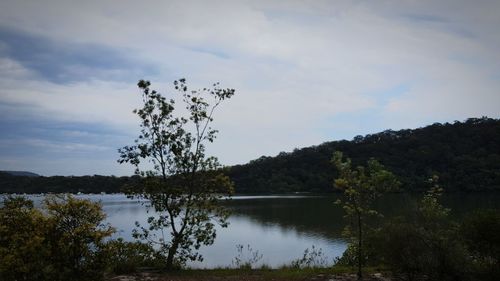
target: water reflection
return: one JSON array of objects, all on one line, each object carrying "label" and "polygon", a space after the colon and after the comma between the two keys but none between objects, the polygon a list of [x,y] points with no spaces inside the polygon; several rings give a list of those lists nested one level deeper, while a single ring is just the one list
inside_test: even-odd
[{"label": "water reflection", "polygon": [[225,204],[232,210],[233,214],[248,217],[258,224],[267,224],[276,225],[285,230],[295,231],[308,236],[314,236],[338,239],[343,228],[344,223],[342,209],[333,203],[337,198],[334,196],[323,196],[319,197],[283,197],[268,199],[263,198],[243,200],[232,200]]},{"label": "water reflection", "polygon": [[[192,267],[204,267],[209,268],[231,266],[233,258],[237,255],[236,245],[250,245],[252,249],[259,252],[264,258],[258,264],[265,264],[275,267],[290,263],[294,259],[299,258],[306,248],[316,247],[321,248],[330,260],[342,254],[346,246],[344,241],[335,234],[341,227],[341,220],[331,224],[320,218],[333,209],[338,209],[333,204],[331,198],[317,197],[261,197],[237,197],[224,203],[231,209],[232,213],[229,219],[230,224],[228,228],[217,228],[217,238],[213,246],[200,248],[200,252],[205,257],[202,263],[196,262],[188,265]],[[117,205],[118,198],[101,198],[104,210],[108,216],[106,220],[118,229],[114,237],[122,237],[127,240],[132,240],[132,230],[136,220],[145,226],[147,218],[152,213],[147,213],[146,208],[137,202],[127,201]]]}]

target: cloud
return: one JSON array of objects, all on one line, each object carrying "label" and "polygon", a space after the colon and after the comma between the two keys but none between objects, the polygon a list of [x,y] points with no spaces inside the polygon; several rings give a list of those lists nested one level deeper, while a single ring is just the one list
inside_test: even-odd
[{"label": "cloud", "polygon": [[[124,80],[141,76],[154,74],[156,69],[152,66],[136,60],[130,56],[125,56],[124,51],[118,48],[111,48],[96,44],[90,44],[61,42],[37,35],[30,34],[23,31],[0,27],[0,35],[2,46],[0,50],[0,55],[18,63],[27,69],[32,71],[44,79],[54,83],[62,84],[71,83],[79,81],[89,81],[97,78],[101,80]],[[16,65],[11,62],[7,63],[3,62],[3,68],[11,68]]]},{"label": "cloud", "polygon": [[117,158],[117,148],[129,144],[133,137],[120,133],[106,125],[76,122],[59,122],[48,119],[32,119],[18,120],[14,123],[7,119],[0,118],[0,131],[4,132],[0,136],[0,154],[3,158],[0,162],[0,169],[13,169],[28,170],[45,175],[61,174],[65,175],[98,174],[104,171],[108,174],[125,173],[129,174],[133,171],[131,167],[120,167],[116,162]]},{"label": "cloud", "polygon": [[87,136],[84,124],[99,124],[112,132],[89,132],[90,135],[124,135],[131,142],[137,131],[137,119],[129,112],[139,105],[138,91],[134,85],[141,77],[152,80],[154,88],[172,98],[171,81],[184,76],[193,88],[204,87],[219,80],[224,87],[236,88],[237,94],[217,112],[215,125],[221,130],[217,143],[209,149],[225,164],[243,163],[263,155],[274,155],[281,151],[383,130],[422,126],[431,123],[485,115],[499,117],[500,38],[498,31],[500,3],[489,1],[376,1],[211,1],[152,1],[142,2],[123,0],[118,6],[115,1],[52,1],[44,2],[4,1],[0,4],[0,106],[10,127],[4,131],[10,134],[19,134],[14,128],[19,122],[41,119],[54,123],[77,124],[74,128],[64,129],[68,137],[74,135],[72,142],[95,145]]}]

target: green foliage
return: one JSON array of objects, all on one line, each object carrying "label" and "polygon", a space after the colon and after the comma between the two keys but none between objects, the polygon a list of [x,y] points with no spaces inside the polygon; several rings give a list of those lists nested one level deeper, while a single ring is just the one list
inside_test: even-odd
[{"label": "green foliage", "polygon": [[395,131],[389,130],[374,134],[356,137],[350,141],[345,140],[328,142],[319,145],[293,150],[293,152],[282,152],[274,157],[263,156],[247,164],[232,166],[227,173],[235,183],[236,191],[240,193],[271,193],[304,191],[315,192],[331,192],[331,182],[337,175],[331,172],[331,156],[334,151],[342,151],[351,158],[354,166],[363,165],[372,157],[385,164],[386,168],[395,174],[407,191],[425,192],[427,179],[434,174],[439,175],[441,184],[447,191],[475,191],[500,190],[500,142],[494,140],[500,139],[500,119],[484,118],[469,118],[464,122],[458,122],[441,124],[437,123],[421,128]]},{"label": "green foliage", "polygon": [[[383,263],[380,260],[379,256],[374,247],[373,242],[373,237],[376,232],[372,230],[365,232],[365,235],[362,254],[364,255],[361,259],[364,266],[378,266]],[[337,266],[345,266],[354,267],[358,265],[358,253],[357,244],[353,243],[350,243],[342,255],[334,260],[334,264]]]},{"label": "green foliage", "polygon": [[373,208],[373,202],[385,192],[396,190],[400,184],[393,174],[385,169],[383,165],[373,159],[368,160],[366,167],[362,166],[352,168],[351,160],[348,158],[344,161],[342,152],[334,152],[332,160],[338,171],[339,176],[334,182],[334,186],[338,189],[342,190],[344,194],[344,200],[339,199],[336,203],[341,204],[346,214],[346,218],[351,222],[346,227],[345,232],[346,236],[352,239],[351,243],[356,245],[355,247],[358,271],[358,279],[362,279],[362,266],[366,263],[364,251],[364,236],[368,226],[368,218],[381,215]]},{"label": "green foliage", "polygon": [[388,171],[377,161],[373,159],[368,160],[366,167],[360,166],[353,169],[351,161],[348,157],[344,162],[342,152],[334,152],[332,160],[338,171],[338,177],[334,182],[335,187],[343,192],[345,196],[345,201],[338,201],[338,204],[342,204],[348,218],[358,214],[366,216],[375,216],[379,215],[377,211],[372,208],[373,202],[384,193],[397,190],[399,183],[394,175]]},{"label": "green foliage", "polygon": [[6,198],[0,210],[0,276],[2,280],[101,280],[106,266],[104,246],[104,240],[114,232],[112,228],[101,223],[105,216],[99,204],[84,200],[78,200],[70,196],[52,197],[46,200],[44,212],[34,208],[32,201],[21,198]]},{"label": "green foliage", "polygon": [[[170,269],[177,265],[182,266],[188,260],[202,260],[202,256],[196,251],[203,245],[211,245],[216,237],[215,222],[226,227],[228,212],[219,204],[222,194],[231,194],[233,190],[232,182],[219,170],[220,166],[216,158],[207,156],[205,145],[214,141],[218,131],[210,127],[215,109],[225,100],[230,98],[234,93],[233,89],[220,89],[217,82],[212,89],[189,91],[185,79],[174,81],[174,88],[181,94],[187,116],[179,115],[175,109],[175,100],[168,100],[156,91],[150,89],[150,82],[142,80],[137,83],[142,92],[143,107],[133,111],[140,117],[140,134],[134,145],[119,149],[120,156],[119,163],[130,163],[136,167],[136,174],[144,178],[144,182],[129,190],[129,195],[147,199],[148,207],[153,209],[157,215],[148,218],[148,228],[137,224],[138,228],[133,235],[137,238],[143,240],[151,246],[155,245],[159,255],[165,258],[166,269]],[[153,164],[153,170],[141,170],[143,161]]]},{"label": "green foliage", "polygon": [[468,262],[466,258],[466,252],[455,231],[449,228],[444,228],[440,230],[429,230],[424,227],[403,221],[393,221],[384,226],[378,236],[376,242],[371,242],[377,245],[377,252],[383,262],[391,267],[395,273],[401,273],[409,280],[420,280],[425,277],[430,278],[430,280],[466,280]]},{"label": "green foliage", "polygon": [[439,201],[442,191],[437,184],[437,177],[432,177],[431,182],[434,186],[424,195],[417,208],[414,215],[410,220],[403,218],[396,218],[385,224],[372,239],[371,243],[374,245],[381,261],[390,266],[397,273],[401,273],[409,280],[420,280],[425,277],[431,280],[467,280],[470,260],[458,232],[458,225],[449,219],[449,209],[442,206]]},{"label": "green foliage", "polygon": [[468,246],[473,252],[475,257],[489,259],[498,259],[500,256],[500,214],[499,210],[489,209],[482,209],[474,212],[466,217],[461,225],[461,233],[465,240]]},{"label": "green foliage", "polygon": [[74,198],[70,195],[65,196],[51,196],[46,198],[45,203],[49,219],[49,225],[50,231],[47,236],[48,241],[52,258],[52,264],[57,276],[53,280],[96,280],[101,277],[106,267],[105,245],[104,240],[114,232],[113,228],[103,223],[105,216],[99,203],[95,203],[88,200],[82,200]]},{"label": "green foliage", "polygon": [[471,264],[473,268],[474,275],[479,280],[496,280],[500,274],[499,260],[500,256],[500,210],[487,209],[489,210],[478,210],[466,217],[460,226],[460,233],[468,250],[469,255],[472,257]]},{"label": "green foliage", "polygon": [[0,193],[25,193],[29,194],[46,193],[76,193],[80,192],[85,193],[98,193],[102,192],[111,193],[119,193],[124,185],[130,185],[134,184],[140,180],[140,177],[135,176],[129,177],[122,177],[95,175],[89,176],[73,176],[69,177],[61,176],[52,176],[48,177],[40,176],[21,176],[13,175],[4,172],[0,172]]},{"label": "green foliage", "polygon": [[33,207],[33,202],[20,197],[9,197],[4,200],[3,205],[0,209],[0,280],[45,280],[47,267],[46,263],[50,253],[47,247],[46,235],[48,231],[47,224],[48,219],[38,210]]},{"label": "green foliage", "polygon": [[121,238],[117,238],[119,239],[107,241],[106,248],[107,260],[111,271],[116,274],[123,274],[136,272],[141,267],[147,267],[162,268],[163,264],[161,258],[157,256],[157,252],[150,245],[136,241],[137,242],[126,242]]}]

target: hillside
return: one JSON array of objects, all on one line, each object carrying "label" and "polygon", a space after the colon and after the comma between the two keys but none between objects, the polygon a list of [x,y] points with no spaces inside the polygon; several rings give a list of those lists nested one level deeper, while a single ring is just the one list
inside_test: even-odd
[{"label": "hillside", "polygon": [[33,177],[37,177],[41,176],[35,173],[24,171],[0,171],[0,173],[6,173],[15,176],[20,176]]},{"label": "hillside", "polygon": [[[337,174],[330,162],[334,150],[339,150],[352,159],[354,164],[363,164],[371,157],[376,158],[397,176],[403,184],[402,188],[407,191],[420,191],[427,188],[426,180],[433,174],[439,175],[441,185],[447,192],[460,191],[477,191],[500,190],[500,119],[472,118],[462,122],[435,124],[421,128],[396,131],[388,130],[375,134],[355,137],[351,142],[345,140],[328,142],[318,145],[281,153],[275,157],[261,157],[246,164],[227,167],[227,173],[235,183],[236,193],[275,193],[298,192],[333,192],[332,183]],[[0,193],[79,192],[119,192],[123,186],[138,181],[138,177],[91,176],[73,177],[35,177],[24,174],[14,175],[0,171]]]},{"label": "hillside", "polygon": [[100,175],[72,177],[57,176],[45,177],[41,176],[37,177],[30,176],[14,175],[4,172],[0,172],[0,193],[45,193],[49,192],[58,193],[63,193],[67,192],[74,193],[80,192],[85,193],[98,193],[102,192],[113,193],[118,193],[125,185],[130,184],[139,180],[138,177],[125,177],[103,176]]},{"label": "hillside", "polygon": [[334,168],[330,163],[331,156],[336,149],[352,159],[354,164],[363,164],[373,156],[399,177],[403,188],[408,191],[419,191],[427,187],[426,180],[433,174],[439,175],[441,185],[447,191],[473,191],[500,190],[500,120],[487,118],[472,118],[462,122],[440,124],[438,123],[422,128],[396,131],[388,130],[375,134],[355,137],[352,141],[335,141],[295,150],[289,153],[282,152],[275,157],[262,157],[247,164],[234,166],[229,169],[229,175],[235,183],[237,191],[242,193],[295,192],[332,192],[332,182],[336,175]]}]

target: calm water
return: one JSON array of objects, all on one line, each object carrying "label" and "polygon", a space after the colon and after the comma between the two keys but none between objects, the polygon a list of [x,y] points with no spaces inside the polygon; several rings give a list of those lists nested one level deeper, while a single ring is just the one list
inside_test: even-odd
[{"label": "calm water", "polygon": [[[204,267],[231,266],[233,258],[238,254],[236,245],[240,244],[245,246],[243,258],[249,258],[250,253],[246,249],[247,245],[264,256],[259,264],[263,263],[275,267],[289,263],[293,260],[301,257],[305,249],[314,246],[321,249],[330,260],[342,254],[346,247],[345,241],[338,236],[339,225],[319,219],[335,208],[330,197],[267,196],[237,196],[225,203],[231,210],[232,214],[229,219],[230,224],[228,228],[217,228],[217,240],[212,246],[200,248],[200,251],[204,257],[204,262],[189,263],[190,267]],[[146,219],[150,215],[141,204],[130,200],[122,195],[105,195],[101,197],[104,211],[108,214],[107,220],[120,231],[115,236],[130,240],[134,222],[138,221],[142,224],[146,224]]]},{"label": "calm water", "polygon": [[[301,257],[305,249],[313,247],[321,248],[330,261],[342,254],[346,247],[346,242],[341,238],[341,233],[344,223],[342,209],[333,203],[337,198],[334,194],[327,196],[236,196],[231,200],[224,203],[232,210],[229,227],[217,229],[217,238],[213,246],[201,248],[201,252],[205,258],[202,263],[198,262],[188,264],[192,267],[207,268],[222,266],[231,266],[232,261],[237,254],[236,244],[250,245],[252,249],[263,255],[260,264],[264,263],[274,267],[289,263],[293,260]],[[131,241],[135,220],[146,226],[146,218],[151,215],[141,203],[128,199],[121,193],[111,195],[82,195],[76,196],[101,202],[109,223],[113,225],[118,231],[115,236]],[[457,194],[449,195],[443,198],[443,204],[453,210],[453,214],[458,220],[465,213],[477,208],[500,208],[500,193],[483,193],[479,194]],[[416,195],[389,195],[378,203],[378,208],[387,216],[409,212],[414,204]],[[30,196],[37,203],[43,199],[39,196]]]}]

